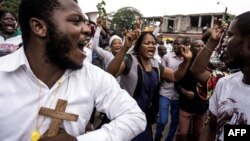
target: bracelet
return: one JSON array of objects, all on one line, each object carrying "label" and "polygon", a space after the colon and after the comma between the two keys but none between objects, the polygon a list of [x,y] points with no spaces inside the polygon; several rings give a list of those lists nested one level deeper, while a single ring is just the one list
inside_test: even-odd
[{"label": "bracelet", "polygon": [[206,49],[212,53],[214,52],[209,48],[206,46],[203,47]]}]

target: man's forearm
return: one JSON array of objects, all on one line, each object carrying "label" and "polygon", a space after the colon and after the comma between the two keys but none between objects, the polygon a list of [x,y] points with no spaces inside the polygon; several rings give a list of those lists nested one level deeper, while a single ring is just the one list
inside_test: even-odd
[{"label": "man's forearm", "polygon": [[189,66],[191,60],[189,59],[185,59],[181,64],[179,68],[174,72],[175,81],[180,81],[178,80],[182,79],[186,72]]},{"label": "man's forearm", "polygon": [[195,74],[204,72],[206,69],[208,65],[210,57],[211,57],[213,51],[217,45],[218,43],[219,42],[211,39],[210,39],[206,45],[207,46],[203,48],[196,57],[191,67],[191,72]]}]

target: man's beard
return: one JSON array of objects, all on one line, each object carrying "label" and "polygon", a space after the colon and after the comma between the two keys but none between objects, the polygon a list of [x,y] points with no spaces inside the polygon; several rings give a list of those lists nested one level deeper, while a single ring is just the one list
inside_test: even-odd
[{"label": "man's beard", "polygon": [[53,25],[55,24],[50,23],[48,29],[48,40],[46,44],[45,53],[46,57],[48,58],[48,62],[52,64],[57,66],[58,68],[63,70],[68,69],[76,70],[82,68],[83,64],[79,64],[81,65],[75,63],[67,56],[71,49],[71,46],[70,41],[65,34],[59,32],[57,28]]},{"label": "man's beard", "polygon": [[221,59],[229,69],[239,69],[244,67],[244,62],[245,62],[243,58],[240,56],[232,57],[228,54],[223,54],[221,58]]},{"label": "man's beard", "polygon": [[[224,50],[224,52],[221,57],[222,60],[226,65],[229,69],[242,69],[245,65],[247,59],[248,61],[248,59],[244,54],[243,52],[239,52],[241,51],[241,47],[243,47],[243,43],[241,41],[238,45],[239,51],[238,49],[239,53],[235,54],[235,51],[229,51],[228,48],[224,48],[227,50]],[[234,55],[232,54],[233,52],[234,54]]]},{"label": "man's beard", "polygon": [[174,50],[175,54],[178,56],[182,54],[181,51],[182,50]]},{"label": "man's beard", "polygon": [[244,60],[240,59],[230,59],[229,61],[225,61],[226,66],[230,69],[239,69],[244,67]]}]

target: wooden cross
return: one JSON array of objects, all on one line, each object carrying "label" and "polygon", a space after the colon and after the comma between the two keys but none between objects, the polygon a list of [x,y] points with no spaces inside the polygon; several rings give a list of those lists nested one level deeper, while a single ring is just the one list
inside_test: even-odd
[{"label": "wooden cross", "polygon": [[73,114],[65,112],[67,104],[67,101],[65,100],[58,99],[55,110],[47,108],[41,107],[39,111],[39,115],[40,114],[44,116],[52,117],[52,119],[48,132],[47,136],[50,137],[52,137],[58,135],[59,129],[59,127],[62,122],[62,120],[77,121],[78,117],[78,115]]}]

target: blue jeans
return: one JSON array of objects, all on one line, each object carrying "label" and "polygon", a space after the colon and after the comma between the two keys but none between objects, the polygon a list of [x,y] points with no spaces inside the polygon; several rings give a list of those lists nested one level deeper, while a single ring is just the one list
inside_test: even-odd
[{"label": "blue jeans", "polygon": [[168,121],[168,117],[169,109],[170,109],[171,118],[171,122],[167,138],[166,137],[166,141],[172,141],[175,135],[176,130],[178,125],[179,119],[179,101],[177,100],[172,100],[167,98],[163,96],[160,96],[159,103],[159,117],[157,123],[156,132],[155,141],[157,141],[161,139],[164,128]]}]

